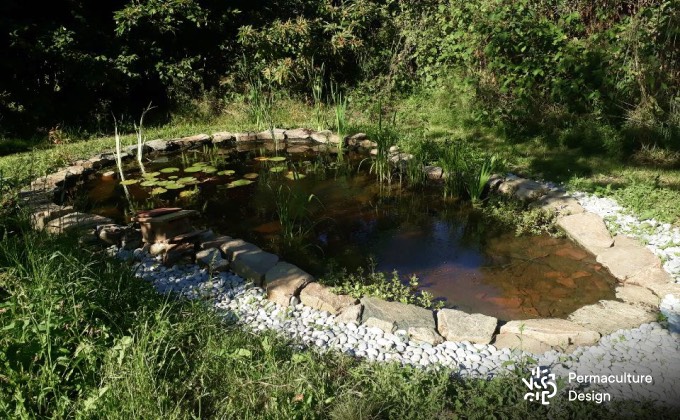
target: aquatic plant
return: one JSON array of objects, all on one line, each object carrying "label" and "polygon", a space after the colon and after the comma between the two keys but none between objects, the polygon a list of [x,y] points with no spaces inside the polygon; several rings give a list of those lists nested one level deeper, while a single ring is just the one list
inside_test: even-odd
[{"label": "aquatic plant", "polygon": [[325,68],[325,63],[322,63],[320,67],[315,68],[313,58],[308,71],[308,77],[310,81],[313,101],[314,116],[314,120],[316,124],[316,128],[319,132],[325,128],[325,122],[323,106],[323,88]]},{"label": "aquatic plant", "polygon": [[145,171],[143,163],[143,147],[144,143],[143,134],[143,120],[145,115],[151,110],[155,108],[150,102],[148,106],[144,109],[141,115],[139,125],[134,125],[137,137],[137,159],[142,173],[146,172]]},{"label": "aquatic plant", "polygon": [[338,144],[338,159],[341,160],[344,152],[344,137],[346,133],[347,125],[347,114],[348,100],[346,96],[344,96],[337,84],[331,82],[331,94],[334,108],[335,122],[335,127],[340,140]]},{"label": "aquatic plant", "polygon": [[285,244],[290,246],[297,238],[301,238],[308,235],[316,224],[310,221],[311,210],[310,205],[315,199],[320,205],[321,203],[317,196],[313,194],[305,195],[294,189],[286,185],[279,185],[274,192],[274,201],[276,210],[276,214],[281,227],[281,232],[282,238]]},{"label": "aquatic plant", "polygon": [[486,156],[480,164],[476,168],[472,168],[471,172],[466,180],[467,190],[474,205],[479,202],[484,189],[491,176],[496,164],[497,158],[496,154],[490,156]]},{"label": "aquatic plant", "polygon": [[378,297],[387,300],[416,305],[430,309],[441,309],[444,305],[443,300],[436,300],[430,292],[419,290],[420,280],[415,276],[411,276],[405,285],[397,271],[393,271],[390,278],[384,272],[376,271],[376,262],[369,258],[368,270],[360,267],[355,273],[350,273],[344,268],[339,270],[332,264],[327,273],[319,279],[319,282],[333,287],[335,293],[347,294],[356,298],[367,296]]},{"label": "aquatic plant", "polygon": [[[382,103],[380,100],[377,105],[378,121],[377,129],[369,137],[377,144],[376,151],[371,164],[369,172],[376,175],[378,183],[383,184],[391,185],[392,179],[392,171],[389,159],[389,149],[396,139],[396,136],[392,128],[383,126],[383,112]],[[362,166],[360,162],[359,168]]]}]

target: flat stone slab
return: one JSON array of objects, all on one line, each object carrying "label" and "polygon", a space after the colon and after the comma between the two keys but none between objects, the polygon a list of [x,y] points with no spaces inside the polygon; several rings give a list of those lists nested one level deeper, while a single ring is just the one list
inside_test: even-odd
[{"label": "flat stone slab", "polygon": [[67,231],[89,229],[94,228],[99,225],[110,224],[115,223],[111,219],[97,215],[75,212],[57,218],[48,222],[45,227],[45,230],[49,233],[57,234],[67,232]]},{"label": "flat stone slab", "polygon": [[362,324],[367,328],[377,328],[387,333],[391,333],[396,330],[396,326],[394,321],[385,320],[378,318],[372,317],[364,318],[362,315],[362,319],[365,319]]},{"label": "flat stone slab", "polygon": [[617,235],[614,239],[614,246],[608,249],[601,251],[597,256],[597,262],[608,268],[612,275],[621,281],[625,281],[641,272],[655,268],[661,268],[661,262],[658,257],[645,247],[639,244],[634,240],[625,236]]},{"label": "flat stone slab", "polygon": [[390,323],[394,323],[396,329],[402,329],[408,331],[409,328],[428,328],[436,333],[436,327],[433,313],[430,310],[413,305],[396,302],[389,302],[373,297],[365,297],[360,300],[364,307],[362,315],[362,323],[364,323],[370,318],[375,318]]},{"label": "flat stone slab", "polygon": [[334,315],[339,313],[345,308],[357,303],[357,299],[348,295],[339,295],[332,292],[330,287],[325,286],[318,283],[309,283],[300,293],[300,302],[305,305],[321,311],[326,311]]},{"label": "flat stone slab", "polygon": [[585,209],[579,204],[577,200],[565,193],[555,192],[550,192],[536,201],[531,206],[540,208],[546,211],[554,211],[563,216],[584,213]]},{"label": "flat stone slab", "polygon": [[607,300],[603,300],[595,304],[586,306],[579,309],[569,315],[568,319],[573,322],[591,330],[596,331],[603,335],[609,334],[620,329],[627,329],[639,327],[641,324],[651,322],[656,320],[656,314],[649,309],[644,307],[616,301]]},{"label": "flat stone slab", "polygon": [[235,133],[234,135],[236,143],[237,142],[253,142],[258,140],[257,137],[257,133],[253,132],[244,132],[240,133]]},{"label": "flat stone slab", "polygon": [[279,259],[277,255],[264,251],[256,247],[248,249],[243,249],[233,254],[234,258],[230,265],[233,272],[242,277],[253,281],[256,285],[261,286],[264,281],[266,273],[275,266]]},{"label": "flat stone slab", "polygon": [[565,233],[577,243],[596,256],[606,249],[610,248],[615,243],[606,227],[602,218],[594,213],[586,212],[585,213],[575,214],[560,218],[557,222],[558,226],[565,231]]},{"label": "flat stone slab", "polygon": [[266,272],[264,281],[268,299],[284,307],[289,306],[292,296],[299,296],[301,289],[314,280],[313,276],[294,265],[286,262],[280,261]]},{"label": "flat stone slab", "polygon": [[624,284],[616,288],[616,297],[621,300],[627,303],[641,305],[647,305],[655,308],[659,306],[660,298],[647,288],[631,284]]},{"label": "flat stone slab", "polygon": [[626,284],[633,284],[648,288],[658,295],[656,292],[656,288],[668,286],[672,281],[670,274],[663,269],[656,267],[652,267],[640,271],[631,277],[627,278],[625,281]]},{"label": "flat stone slab", "polygon": [[234,260],[235,256],[242,252],[250,251],[259,250],[260,248],[252,244],[247,242],[240,239],[232,239],[222,243],[219,247],[225,257],[230,261]]},{"label": "flat stone slab", "polygon": [[583,346],[591,345],[597,342],[600,337],[599,333],[568,320],[552,318],[540,319],[516,320],[507,323],[500,328],[500,334],[516,334],[522,337],[528,337],[543,342],[550,346],[555,346],[566,347],[570,345]]},{"label": "flat stone slab", "polygon": [[437,312],[437,325],[439,333],[447,340],[455,342],[468,341],[472,343],[486,344],[490,343],[497,326],[498,321],[496,318],[480,314],[469,314],[465,312],[453,309],[442,309]]},{"label": "flat stone slab", "polygon": [[496,336],[493,344],[497,349],[506,348],[514,350],[524,351],[535,354],[542,354],[552,349],[551,346],[543,342],[527,336],[522,336],[518,334],[508,333],[503,333]]}]

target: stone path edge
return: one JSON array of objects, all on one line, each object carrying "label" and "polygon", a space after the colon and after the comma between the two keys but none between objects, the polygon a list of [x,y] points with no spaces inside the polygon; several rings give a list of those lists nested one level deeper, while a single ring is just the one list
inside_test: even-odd
[{"label": "stone path edge", "polygon": [[[643,246],[625,236],[612,237],[600,215],[587,211],[565,192],[545,184],[513,175],[492,177],[488,185],[495,192],[512,196],[558,214],[557,223],[569,237],[594,255],[618,279],[617,296],[621,301],[604,301],[578,309],[565,320],[543,319],[512,321],[500,326],[495,318],[446,309],[436,312],[431,311],[426,324],[421,311],[420,320],[403,321],[401,325],[383,315],[370,316],[365,313],[365,297],[360,303],[348,296],[336,295],[327,287],[314,282],[314,278],[297,267],[270,257],[264,267],[257,257],[235,257],[221,249],[222,255],[229,260],[232,270],[265,288],[269,299],[285,306],[284,296],[288,296],[288,305],[300,303],[335,315],[348,322],[361,323],[391,332],[405,326],[412,338],[436,345],[445,340],[465,340],[479,344],[495,343],[500,338],[517,332],[516,327],[520,325],[522,334],[537,343],[523,350],[541,354],[546,347],[568,352],[579,346],[595,344],[600,337],[618,329],[631,328],[656,319],[655,310],[666,295],[680,296],[680,287],[662,267],[659,259]],[[51,233],[60,233],[69,229],[89,228],[114,222],[100,216],[75,212],[71,207],[57,204],[65,188],[75,186],[95,171],[116,165],[114,153],[101,153],[90,158],[78,161],[35,180],[20,193],[21,203],[29,210],[31,223],[35,229],[44,229]],[[159,152],[212,144],[216,146],[280,140],[293,144],[303,143],[337,145],[341,142],[350,147],[374,148],[375,144],[362,133],[341,138],[329,131],[316,131],[301,128],[292,130],[275,129],[271,131],[238,133],[222,132],[146,142],[145,148]],[[424,167],[427,175],[438,179],[446,176],[439,167]],[[422,310],[413,305],[406,305],[386,314]],[[123,159],[132,159],[137,146],[129,146],[123,155]],[[619,310],[635,312],[633,317],[611,316]],[[409,157],[395,149],[393,163]],[[635,255],[640,264],[631,263],[629,255]],[[288,264],[287,271],[282,269],[281,264]]]}]

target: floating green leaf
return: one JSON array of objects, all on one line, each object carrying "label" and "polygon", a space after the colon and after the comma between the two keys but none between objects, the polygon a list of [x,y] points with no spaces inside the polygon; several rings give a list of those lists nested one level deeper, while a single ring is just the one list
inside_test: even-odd
[{"label": "floating green leaf", "polygon": [[140,183],[140,186],[145,187],[151,187],[159,185],[161,183],[157,180],[148,180]]},{"label": "floating green leaf", "polygon": [[274,157],[270,157],[266,160],[268,160],[272,162],[282,162],[286,160],[286,157],[280,156],[276,156]]},{"label": "floating green leaf", "polygon": [[141,180],[137,179],[130,179],[122,181],[121,180],[121,184],[124,185],[132,185],[137,183]]},{"label": "floating green leaf", "polygon": [[214,173],[218,171],[217,170],[215,167],[209,166],[206,166],[202,167],[202,172],[210,174],[210,173]]},{"label": "floating green leaf", "polygon": [[164,188],[160,187],[157,187],[152,190],[151,190],[150,194],[153,195],[157,195],[162,194],[168,191]]},{"label": "floating green leaf", "polygon": [[282,172],[287,169],[285,166],[274,166],[269,169],[271,172],[278,173]]},{"label": "floating green leaf", "polygon": [[169,183],[164,185],[165,188],[171,190],[181,189],[185,187],[185,184],[175,183]]},{"label": "floating green leaf", "polygon": [[184,190],[179,193],[179,197],[184,198],[190,198],[195,196],[198,195],[199,191],[197,190]]},{"label": "floating green leaf", "polygon": [[184,171],[186,173],[190,173],[201,172],[203,169],[203,167],[199,166],[190,166],[192,167],[185,168]]},{"label": "floating green leaf", "polygon": [[255,179],[260,175],[256,173],[249,173],[242,176],[246,179],[250,179],[251,180]]},{"label": "floating green leaf", "polygon": [[233,188],[241,186],[245,186],[253,183],[253,181],[245,179],[241,179],[239,180],[233,181],[228,184],[227,183],[227,188]]},{"label": "floating green leaf", "polygon": [[286,178],[287,178],[291,180],[298,180],[303,179],[307,176],[305,175],[300,173],[292,172],[294,171],[290,171],[286,174]]},{"label": "floating green leaf", "polygon": [[233,170],[223,170],[216,173],[219,175],[230,176],[235,174],[235,171]]},{"label": "floating green leaf", "polygon": [[175,181],[178,183],[185,183],[197,182],[197,179],[194,177],[181,177],[183,178],[179,178]]},{"label": "floating green leaf", "polygon": [[173,173],[179,171],[179,168],[175,167],[167,167],[160,170],[161,173]]},{"label": "floating green leaf", "polygon": [[169,175],[168,179],[173,180],[179,179],[178,178],[178,176],[174,175],[170,176]]},{"label": "floating green leaf", "polygon": [[161,172],[149,172],[142,174],[142,177],[145,178],[154,178],[161,174],[159,173]]}]

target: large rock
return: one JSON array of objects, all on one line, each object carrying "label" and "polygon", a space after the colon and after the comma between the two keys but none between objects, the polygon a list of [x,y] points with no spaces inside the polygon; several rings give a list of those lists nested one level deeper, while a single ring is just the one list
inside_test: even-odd
[{"label": "large rock", "polygon": [[638,272],[634,275],[626,279],[625,283],[630,284],[637,285],[648,288],[658,295],[656,289],[665,287],[672,283],[672,279],[668,272],[661,268],[652,267]]},{"label": "large rock", "polygon": [[160,152],[174,150],[180,147],[172,142],[160,139],[150,141],[146,142],[145,145],[149,147],[155,151]]},{"label": "large rock", "polygon": [[223,258],[221,253],[218,249],[214,248],[209,248],[200,251],[196,253],[196,260],[198,264],[211,270],[216,271],[226,271],[229,267],[229,262]]},{"label": "large rock", "polygon": [[213,239],[207,240],[204,241],[200,243],[200,248],[203,249],[217,248],[218,249],[225,243],[230,241],[234,239],[233,238],[228,236],[222,235]]},{"label": "large rock", "polygon": [[325,286],[318,283],[309,283],[300,293],[300,302],[305,305],[321,311],[326,311],[332,314],[337,314],[347,307],[356,303],[357,303],[357,299],[347,295],[339,295],[332,292],[330,287]]},{"label": "large rock", "polygon": [[257,138],[257,134],[254,132],[245,132],[241,133],[235,133],[234,135],[236,143],[237,142],[253,142],[258,140]]},{"label": "large rock", "polygon": [[598,255],[603,251],[611,247],[614,242],[601,217],[589,212],[584,213],[575,214],[561,218],[557,221],[558,226],[564,230],[567,235],[594,255]]},{"label": "large rock", "polygon": [[449,341],[459,342],[462,341],[469,341],[472,343],[489,344],[493,337],[498,321],[496,318],[480,314],[469,314],[465,312],[453,309],[443,309],[437,312],[437,324],[439,333]]},{"label": "large rock", "polygon": [[500,328],[500,334],[516,334],[524,337],[528,337],[542,342],[548,345],[566,347],[570,345],[584,346],[591,345],[597,342],[600,337],[599,333],[567,320],[552,318],[540,319],[517,320],[508,322]]},{"label": "large rock", "polygon": [[312,140],[316,142],[317,143],[325,144],[329,142],[329,139],[332,134],[332,132],[328,130],[324,130],[316,132],[312,132],[310,136]]},{"label": "large rock", "polygon": [[98,225],[113,224],[113,220],[97,215],[75,212],[57,218],[48,222],[45,227],[45,230],[49,233],[57,234],[69,231],[92,229],[97,227]]},{"label": "large rock", "polygon": [[262,141],[285,140],[286,136],[285,135],[285,130],[281,129],[274,129],[273,132],[269,130],[262,131],[256,134],[257,139]]},{"label": "large rock", "polygon": [[649,309],[641,306],[631,305],[626,303],[608,300],[602,300],[596,304],[585,306],[577,310],[570,315],[568,319],[573,322],[591,330],[596,331],[603,335],[609,334],[617,330],[633,328],[640,326],[641,324],[654,321],[656,318],[656,314]]},{"label": "large rock", "polygon": [[[389,323],[394,323],[396,329],[400,329],[408,331],[411,328],[424,328],[429,329],[436,333],[436,327],[433,313],[430,310],[413,305],[396,302],[388,302],[378,298],[370,297],[365,297],[360,300],[364,307],[361,319],[364,324],[369,318],[374,318]],[[423,334],[422,330],[418,330],[421,336]]]},{"label": "large rock", "polygon": [[271,268],[275,266],[279,259],[277,255],[264,251],[256,247],[248,249],[243,249],[233,254],[234,256],[231,266],[233,272],[242,277],[253,281],[255,285],[261,286],[264,281],[265,275]]},{"label": "large rock", "polygon": [[183,148],[188,148],[197,147],[209,144],[211,141],[211,137],[207,134],[198,134],[196,135],[174,139],[173,138],[172,142]]},{"label": "large rock", "polygon": [[497,349],[507,348],[513,350],[517,350],[532,353],[537,355],[542,354],[552,349],[551,346],[543,342],[528,336],[524,336],[512,333],[504,333],[496,336],[493,344]]},{"label": "large rock", "polygon": [[212,143],[217,146],[227,145],[235,141],[235,137],[233,133],[224,131],[222,132],[217,132],[212,134]]},{"label": "large rock", "polygon": [[266,272],[265,277],[265,286],[268,299],[286,308],[289,304],[291,297],[295,296],[299,296],[300,290],[315,279],[312,276],[294,265],[284,262],[279,262]]},{"label": "large rock", "polygon": [[364,320],[363,325],[367,328],[377,328],[387,333],[391,333],[396,329],[396,325],[394,321],[385,320],[378,318],[373,317],[369,317]]},{"label": "large rock", "polygon": [[425,166],[424,165],[423,170],[427,178],[431,180],[439,180],[443,179],[443,170],[441,167],[437,166]]},{"label": "large rock", "polygon": [[656,268],[661,268],[661,260],[649,250],[632,239],[625,236],[617,235],[614,239],[614,246],[608,249],[601,251],[597,256],[597,262],[608,268],[612,275],[621,281],[625,281],[639,273]]},{"label": "large rock", "polygon": [[46,204],[35,206],[31,209],[31,213],[29,217],[30,222],[33,228],[37,230],[43,230],[48,222],[57,218],[73,212],[73,206],[62,206],[52,203],[46,203]]},{"label": "large rock", "polygon": [[577,202],[577,200],[565,193],[557,192],[550,192],[533,203],[532,202],[532,207],[537,207],[547,211],[554,211],[563,217],[571,214],[577,214],[584,213],[585,209]]},{"label": "large rock", "polygon": [[288,142],[295,143],[307,143],[312,141],[311,136],[312,130],[307,129],[303,128],[296,128],[298,129],[286,130],[284,133],[286,138]]},{"label": "large rock", "polygon": [[409,327],[407,331],[408,334],[412,340],[417,341],[428,343],[435,346],[444,342],[444,338],[435,330],[431,328],[427,327]]},{"label": "large rock", "polygon": [[359,304],[355,304],[345,308],[335,317],[335,321],[347,324],[348,323],[352,323],[359,324],[361,320],[361,316],[363,309],[363,305]]},{"label": "large rock", "polygon": [[535,200],[549,191],[544,185],[532,180],[521,178],[512,178],[504,181],[498,188],[499,192],[506,195],[511,195],[518,199],[525,201]]}]

